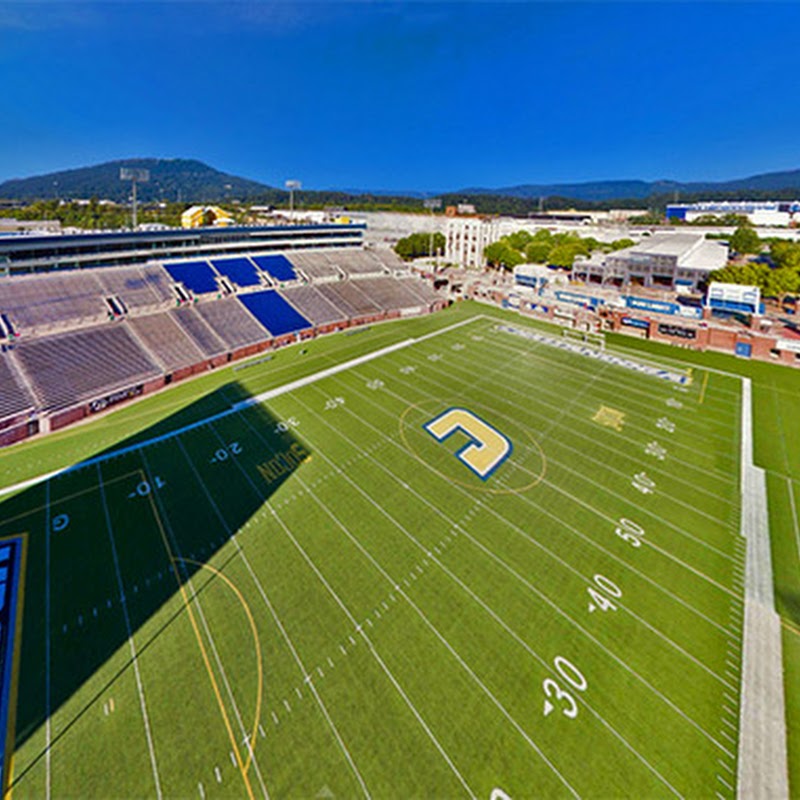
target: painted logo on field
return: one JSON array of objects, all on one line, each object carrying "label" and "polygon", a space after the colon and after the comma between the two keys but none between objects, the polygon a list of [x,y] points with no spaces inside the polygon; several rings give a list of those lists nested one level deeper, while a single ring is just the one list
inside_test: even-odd
[{"label": "painted logo on field", "polygon": [[451,408],[424,424],[423,428],[439,442],[443,442],[457,432],[466,436],[469,441],[455,453],[456,457],[468,468],[485,482],[492,475],[512,453],[513,447],[511,440],[501,432],[468,409],[457,407]]}]

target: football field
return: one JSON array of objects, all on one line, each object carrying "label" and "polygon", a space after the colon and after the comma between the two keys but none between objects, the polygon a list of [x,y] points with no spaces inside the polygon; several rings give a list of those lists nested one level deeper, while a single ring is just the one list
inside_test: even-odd
[{"label": "football field", "polygon": [[27,556],[12,791],[18,797],[157,797],[452,798],[735,796],[739,718],[744,542],[739,533],[740,380],[699,369],[685,385],[546,344],[485,314],[247,404],[248,390],[231,382],[223,395],[242,409],[163,435],[148,445],[110,452],[0,502],[0,537],[26,534]]}]

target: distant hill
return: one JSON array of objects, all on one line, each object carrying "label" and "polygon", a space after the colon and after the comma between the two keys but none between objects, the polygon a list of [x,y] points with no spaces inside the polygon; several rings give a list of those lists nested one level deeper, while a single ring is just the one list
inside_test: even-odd
[{"label": "distant hill", "polygon": [[[118,179],[121,166],[150,169],[150,182],[138,185],[138,196],[143,202],[158,200],[192,202],[216,202],[232,199],[284,205],[289,197],[285,190],[219,171],[197,160],[140,158],[121,160],[0,183],[0,198],[25,201],[37,199],[87,199],[94,197],[124,202],[130,194],[130,184]],[[499,188],[468,188],[437,193],[445,205],[464,201],[474,203],[480,213],[526,214],[536,209],[539,198],[545,198],[549,209],[576,207],[607,208],[619,204],[644,208],[662,208],[677,195],[684,201],[704,199],[795,199],[800,196],[800,169],[762,174],[724,182],[700,182],[617,180],[556,184],[528,184]],[[358,209],[422,210],[422,198],[430,194],[419,190],[397,191],[348,189],[319,191],[304,189],[295,196],[305,206],[340,205]]]},{"label": "distant hill", "polygon": [[26,178],[8,180],[0,184],[0,197],[24,200],[42,199],[58,197],[68,199],[87,199],[94,197],[122,202],[128,198],[131,187],[129,182],[120,181],[120,167],[144,168],[150,170],[150,181],[137,185],[137,197],[143,201],[159,200],[176,201],[218,202],[227,198],[250,199],[274,194],[277,190],[264,184],[221,172],[197,160],[141,158],[119,160],[96,165]]},{"label": "distant hill", "polygon": [[675,194],[684,195],[713,194],[739,194],[743,192],[773,192],[796,190],[800,193],[800,169],[762,174],[723,182],[683,182],[664,180],[649,182],[637,180],[616,180],[563,184],[528,184],[494,189],[476,188],[460,190],[463,195],[490,194],[522,198],[557,197],[596,202],[618,199],[640,199]]}]

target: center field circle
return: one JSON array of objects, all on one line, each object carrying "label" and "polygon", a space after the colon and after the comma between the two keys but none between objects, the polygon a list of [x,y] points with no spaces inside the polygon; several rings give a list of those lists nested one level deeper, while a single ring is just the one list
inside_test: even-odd
[{"label": "center field circle", "polygon": [[[478,402],[435,399],[409,405],[399,416],[399,432],[404,446],[413,456],[447,481],[475,490],[492,494],[518,494],[532,489],[543,479],[546,471],[546,458],[543,450],[525,425]],[[461,430],[440,442],[423,427],[449,409],[454,407],[466,409],[494,428],[512,443],[512,453],[485,482],[469,468],[458,456],[468,445],[471,439]]]}]

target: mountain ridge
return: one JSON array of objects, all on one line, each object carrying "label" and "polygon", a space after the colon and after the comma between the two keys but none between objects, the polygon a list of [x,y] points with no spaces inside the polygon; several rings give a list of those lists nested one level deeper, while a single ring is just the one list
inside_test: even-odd
[{"label": "mountain ridge", "polygon": [[[86,199],[93,197],[125,202],[130,195],[130,183],[119,179],[120,167],[144,168],[150,170],[150,182],[138,184],[137,193],[141,201],[219,202],[229,199],[256,200],[275,203],[284,200],[287,191],[263,183],[220,171],[196,159],[129,158],[22,178],[13,178],[0,183],[0,197],[15,200],[27,200],[55,198]],[[459,197],[487,197],[514,198],[527,201],[554,198],[594,203],[606,203],[618,200],[643,201],[649,198],[686,195],[713,195],[796,191],[800,196],[800,168],[754,175],[726,181],[683,182],[666,179],[651,181],[632,179],[543,184],[525,184],[496,188],[471,187],[436,193],[450,200]],[[338,200],[390,197],[418,200],[433,193],[414,190],[349,189],[303,190],[305,198]]]}]

